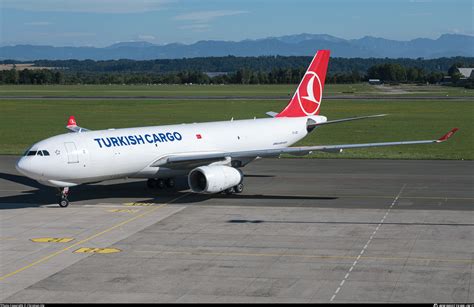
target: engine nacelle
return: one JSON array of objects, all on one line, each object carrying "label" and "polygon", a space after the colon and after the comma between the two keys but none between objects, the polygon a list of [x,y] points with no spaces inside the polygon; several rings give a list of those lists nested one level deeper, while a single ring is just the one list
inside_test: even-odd
[{"label": "engine nacelle", "polygon": [[203,166],[193,169],[189,174],[188,179],[188,183],[192,191],[198,193],[218,193],[237,185],[243,181],[243,175],[241,171],[232,167],[221,165],[213,165],[211,166]]}]

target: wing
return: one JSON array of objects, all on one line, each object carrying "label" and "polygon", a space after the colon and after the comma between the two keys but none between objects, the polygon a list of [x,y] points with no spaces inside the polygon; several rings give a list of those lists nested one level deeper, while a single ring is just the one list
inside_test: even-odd
[{"label": "wing", "polygon": [[353,144],[329,145],[295,147],[291,147],[276,149],[268,149],[247,151],[227,152],[199,153],[172,155],[161,158],[153,162],[150,166],[154,167],[183,168],[191,168],[216,162],[228,159],[250,161],[256,158],[269,157],[277,157],[282,154],[299,155],[306,155],[315,151],[332,152],[340,152],[344,149],[390,146],[401,145],[426,144],[433,143],[440,143],[449,139],[459,128],[454,128],[439,139],[431,140],[407,141],[375,143]]},{"label": "wing", "polygon": [[82,132],[89,131],[88,129],[77,126],[77,124],[74,116],[70,116],[67,124],[66,128],[73,132]]}]

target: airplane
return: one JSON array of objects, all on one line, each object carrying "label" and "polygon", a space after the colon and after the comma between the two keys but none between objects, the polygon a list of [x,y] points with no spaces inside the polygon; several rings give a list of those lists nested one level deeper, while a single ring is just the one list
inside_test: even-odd
[{"label": "airplane", "polygon": [[51,137],[32,145],[18,161],[16,167],[18,171],[42,184],[59,188],[59,196],[58,203],[60,207],[68,207],[70,188],[82,184],[122,178],[147,178],[147,187],[154,188],[174,187],[176,176],[186,176],[191,191],[197,193],[241,193],[243,189],[243,173],[241,168],[256,159],[268,157],[278,157],[283,154],[298,155],[306,155],[316,151],[337,153],[345,149],[368,147],[416,144],[441,143],[451,137],[459,129],[455,128],[439,139],[427,140],[356,144],[327,145],[290,147],[319,127],[325,125],[386,116],[382,114],[331,120],[319,114],[330,54],[330,50],[318,50],[287,106],[280,112],[267,112],[268,118],[223,121],[213,122],[114,129],[92,131],[78,126],[74,116],[70,116],[66,127],[72,132]]}]

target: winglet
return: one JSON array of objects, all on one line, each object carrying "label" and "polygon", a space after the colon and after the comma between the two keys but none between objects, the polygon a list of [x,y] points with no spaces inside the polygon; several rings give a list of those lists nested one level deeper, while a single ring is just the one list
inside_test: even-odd
[{"label": "winglet", "polygon": [[459,128],[454,128],[446,134],[436,141],[436,142],[441,143],[439,142],[443,142],[449,139],[458,129]]},{"label": "winglet", "polygon": [[70,116],[68,120],[66,128],[73,132],[85,132],[90,130],[77,126],[77,123],[74,116]]},{"label": "winglet", "polygon": [[67,123],[67,128],[73,127],[77,126],[77,124],[74,116],[70,116]]}]

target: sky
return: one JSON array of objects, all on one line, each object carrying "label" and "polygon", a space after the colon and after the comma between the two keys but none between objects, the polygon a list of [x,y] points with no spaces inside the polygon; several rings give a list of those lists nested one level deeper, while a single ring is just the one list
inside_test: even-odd
[{"label": "sky", "polygon": [[188,44],[203,40],[216,40],[237,41],[303,33],[320,34],[327,34],[346,39],[355,39],[367,36],[372,36],[398,40],[408,40],[421,37],[435,39],[444,33],[474,35],[473,24],[474,0],[273,0],[0,0],[0,45],[32,44],[36,45],[105,47],[118,42],[145,41],[155,44],[181,43]]}]

